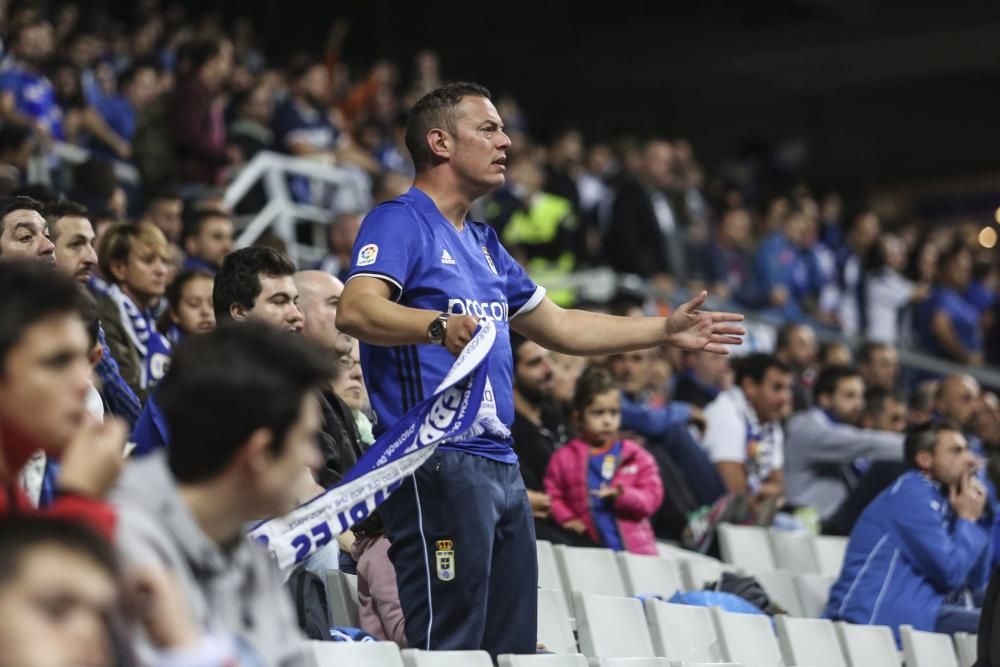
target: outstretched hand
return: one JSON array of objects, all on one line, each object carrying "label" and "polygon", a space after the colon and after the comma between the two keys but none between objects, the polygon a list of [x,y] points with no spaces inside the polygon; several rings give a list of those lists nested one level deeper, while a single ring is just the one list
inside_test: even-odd
[{"label": "outstretched hand", "polygon": [[743,327],[727,323],[732,322],[741,322],[744,318],[743,314],[724,312],[714,312],[698,310],[707,298],[707,291],[701,291],[698,295],[674,310],[666,320],[666,334],[668,343],[681,349],[692,351],[703,351],[719,354],[729,354],[729,346],[740,345],[745,331]]}]

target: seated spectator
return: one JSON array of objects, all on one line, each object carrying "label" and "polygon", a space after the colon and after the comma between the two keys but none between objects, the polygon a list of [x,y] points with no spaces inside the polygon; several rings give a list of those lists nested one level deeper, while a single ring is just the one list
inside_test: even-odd
[{"label": "seated spectator", "polygon": [[[302,271],[294,274],[293,284],[300,296],[298,306],[304,318],[303,336],[326,352],[336,364],[335,375],[328,384],[322,387],[320,401],[323,420],[319,443],[325,464],[318,470],[317,481],[322,486],[328,488],[337,484],[357,461],[364,450],[351,404],[352,400],[360,407],[364,388],[356,382],[360,375],[360,365],[354,365],[352,355],[353,339],[339,332],[335,321],[343,284],[331,275],[320,271]],[[354,378],[353,396],[349,399],[335,391],[334,383],[336,376],[349,383]]]},{"label": "seated spectator", "polygon": [[899,370],[898,351],[892,344],[872,341],[863,343],[857,354],[857,369],[863,380],[867,389],[879,388],[891,392],[895,391],[899,382]]},{"label": "seated spectator", "polygon": [[815,380],[817,355],[818,351],[815,333],[810,326],[803,324],[789,324],[778,330],[774,354],[779,361],[789,368],[792,374],[793,411],[802,411],[812,406],[812,390]]},{"label": "seated spectator", "polygon": [[552,392],[553,370],[550,352],[516,333],[511,333],[511,343],[514,365],[514,419],[511,429],[514,450],[516,454],[534,518],[536,537],[553,543],[577,546],[595,546],[588,536],[564,529],[551,519],[551,499],[545,490],[544,481],[546,469],[553,454],[568,440],[567,429],[561,409],[554,402]]},{"label": "seated spectator", "polygon": [[315,268],[330,274],[343,282],[350,270],[353,248],[364,215],[359,212],[347,212],[336,215],[327,228],[328,253]]},{"label": "seated spectator", "polygon": [[224,167],[231,160],[226,148],[224,109],[224,87],[232,67],[232,45],[225,39],[196,39],[182,46],[177,56],[177,85],[169,102],[168,118],[182,182],[210,186],[220,184]]},{"label": "seated spectator", "polygon": [[243,654],[239,663],[284,665],[311,664],[288,596],[266,550],[243,535],[247,522],[287,513],[302,500],[303,481],[312,484],[307,472],[320,464],[314,441],[321,422],[314,392],[333,372],[329,359],[300,339],[262,324],[249,323],[224,327],[179,345],[169,372],[156,393],[173,440],[170,447],[131,464],[112,494],[120,519],[116,543],[127,565],[166,570],[171,574],[197,627],[234,637]]},{"label": "seated spectator", "polygon": [[155,664],[198,665],[221,664],[236,657],[232,645],[206,637],[199,641],[200,632],[177,601],[177,594],[169,577],[151,571],[131,572],[126,583],[110,543],[81,524],[56,518],[20,517],[0,519],[0,665],[92,665],[101,667],[121,664],[121,652],[132,649],[127,637],[123,636],[120,621],[139,609],[139,614],[130,618],[146,628],[158,652]]},{"label": "seated spectator", "polygon": [[817,360],[818,369],[820,373],[825,370],[832,367],[852,367],[853,355],[849,346],[845,343],[841,341],[829,341],[821,344],[818,351]]},{"label": "seated spectator", "polygon": [[900,323],[908,306],[927,298],[929,286],[911,281],[903,275],[906,264],[906,250],[904,242],[897,236],[888,234],[883,236],[868,250],[864,263],[860,296],[860,321],[864,328],[865,337],[869,340],[889,345],[899,343],[901,330]]},{"label": "seated spectator", "polygon": [[51,265],[55,265],[54,245],[49,238],[46,221],[42,214],[44,205],[33,199],[24,196],[8,198],[0,208],[0,259],[18,257],[33,260],[37,259]]},{"label": "seated spectator", "polygon": [[772,356],[758,353],[735,361],[736,385],[722,393],[705,408],[707,428],[703,444],[717,468],[729,492],[748,496],[756,500],[764,499],[776,502],[783,494],[784,435],[781,420],[791,402],[791,375],[788,369]]},{"label": "seated spectator", "polygon": [[906,462],[910,470],[879,495],[862,514],[849,540],[842,572],[831,590],[824,616],[853,623],[887,625],[898,635],[899,626],[906,624],[919,630],[946,633],[977,632],[980,609],[959,602],[963,592],[982,593],[990,573],[989,531],[979,523],[986,501],[986,491],[975,475],[978,463],[957,426],[945,422],[914,428],[905,439]]},{"label": "seated spectator", "polygon": [[35,262],[1,261],[0,270],[0,332],[0,390],[0,482],[5,490],[0,496],[0,515],[33,511],[33,507],[17,486],[18,475],[28,460],[38,449],[61,464],[54,501],[45,511],[52,515],[83,521],[110,537],[116,519],[111,509],[100,500],[121,469],[125,429],[116,419],[99,424],[87,419],[86,398],[90,388],[89,344],[83,318],[87,308],[83,293],[72,279]]},{"label": "seated spectator", "polygon": [[671,398],[676,401],[681,401],[703,408],[732,384],[730,364],[728,357],[704,352],[683,352],[682,356],[684,367],[676,378]]},{"label": "seated spectator", "polygon": [[802,322],[806,316],[816,314],[819,288],[805,248],[808,221],[803,211],[794,208],[786,217],[780,230],[773,232],[762,241],[758,247],[755,259],[756,272],[761,278],[761,290],[765,304],[772,313],[791,322]]},{"label": "seated spectator", "polygon": [[726,210],[722,216],[715,233],[708,245],[706,253],[705,281],[711,286],[711,292],[721,298],[730,298],[747,307],[756,307],[760,305],[760,296],[757,289],[753,266],[752,246],[753,242],[751,217],[747,210],[740,208]]},{"label": "seated spectator", "polygon": [[245,93],[244,97],[238,102],[238,117],[229,125],[228,136],[229,144],[238,148],[241,161],[249,161],[258,153],[264,150],[270,150],[274,144],[274,134],[271,126],[274,107],[272,96],[273,92],[268,84],[258,84]]},{"label": "seated spectator", "polygon": [[353,414],[358,433],[361,448],[366,448],[374,444],[373,423],[368,414],[370,410],[370,405],[363,377],[360,358],[360,346],[357,340],[352,338],[349,353],[340,355],[337,359],[337,365],[336,374],[332,382],[333,393],[348,406]]},{"label": "seated spectator", "polygon": [[864,404],[860,425],[865,429],[896,432],[902,433],[906,430],[908,422],[907,405],[904,396],[879,386],[870,386],[866,385]]},{"label": "seated spectator", "polygon": [[166,289],[165,296],[167,307],[158,322],[158,328],[174,345],[187,337],[202,334],[214,330],[216,323],[212,300],[214,281],[213,275],[197,269],[191,269],[180,272]]},{"label": "seated spectator", "polygon": [[96,150],[107,153],[110,146],[116,156],[128,161],[131,157],[131,144],[136,132],[139,114],[150,106],[158,93],[157,68],[151,61],[139,61],[131,65],[118,75],[116,94],[103,96],[96,101],[96,110],[115,139],[109,146],[104,137],[98,135],[94,146]]},{"label": "seated spectator", "polygon": [[834,366],[821,373],[815,387],[815,407],[792,416],[786,427],[785,466],[785,484],[787,501],[794,506],[815,508],[825,522],[832,519],[849,495],[857,492],[873,461],[886,461],[899,463],[902,459],[902,436],[897,433],[863,429],[858,426],[864,406],[864,382],[854,369]]},{"label": "seated spectator", "polygon": [[165,188],[156,192],[148,198],[144,215],[142,221],[151,223],[160,229],[170,243],[175,244],[180,244],[183,227],[182,223],[183,201],[175,189]]},{"label": "seated spectator", "polygon": [[233,249],[234,224],[230,214],[217,210],[197,211],[189,224],[185,225],[181,240],[186,256],[183,266],[184,269],[197,269],[214,275],[220,269],[225,258]]},{"label": "seated spectator", "polygon": [[578,382],[574,398],[574,416],[580,437],[572,440],[553,454],[547,467],[544,481],[546,493],[551,497],[551,516],[566,529],[587,534],[600,545],[614,550],[653,555],[657,553],[653,529],[649,519],[659,507],[663,499],[663,488],[654,458],[640,446],[629,440],[619,440],[620,416],[620,394],[610,373],[603,368],[594,367],[585,371]]},{"label": "seated spectator", "polygon": [[303,332],[304,318],[298,305],[299,294],[293,278],[295,268],[288,258],[273,249],[261,247],[251,247],[238,250],[228,255],[216,277],[213,292],[213,304],[217,323],[255,319],[294,333]]},{"label": "seated spectator", "polygon": [[69,193],[70,198],[82,204],[95,213],[110,213],[120,222],[128,218],[128,196],[117,180],[112,163],[105,158],[93,157],[73,167],[73,186]]},{"label": "seated spectator", "polygon": [[841,305],[839,315],[840,327],[845,334],[852,336],[865,329],[864,312],[861,301],[864,296],[863,272],[865,259],[872,247],[879,239],[881,223],[876,213],[870,210],[863,210],[849,217],[843,231],[845,243],[840,249],[837,260],[839,271],[839,281],[842,287]]},{"label": "seated spectator", "polygon": [[972,256],[964,245],[956,244],[939,255],[935,283],[928,299],[917,308],[914,319],[914,324],[917,342],[921,348],[929,354],[965,364],[978,365],[982,363],[983,346],[981,317],[978,309],[966,300],[964,295],[971,282]]},{"label": "seated spectator", "polygon": [[133,224],[118,224],[109,230],[102,239],[99,251],[100,265],[110,284],[106,292],[98,297],[100,318],[106,333],[107,342],[120,369],[122,377],[139,397],[144,399],[165,373],[170,353],[170,341],[157,330],[155,313],[166,290],[167,276],[172,257],[169,245],[159,229],[147,223]]},{"label": "seated spectator", "polygon": [[48,67],[55,91],[57,103],[62,113],[62,124],[65,141],[76,145],[87,144],[91,136],[101,152],[111,158],[127,160],[130,156],[130,143],[108,126],[99,112],[86,101],[81,84],[81,73],[73,63],[65,60],[58,60]]},{"label": "seated spectator", "polygon": [[[81,284],[89,286],[94,284],[98,257],[95,250],[95,234],[86,208],[79,204],[66,200],[50,205],[45,211],[57,266],[63,271],[69,273]],[[98,319],[96,335],[102,351],[97,360],[95,370],[101,381],[101,394],[111,413],[124,419],[130,427],[136,422],[141,409],[139,398],[125,381],[106,341],[104,330]]]},{"label": "seated spectator", "polygon": [[0,128],[0,196],[5,197],[12,194],[25,184],[29,164],[34,146],[31,128],[15,123],[4,123]]},{"label": "seated spectator", "polygon": [[17,123],[33,129],[38,137],[47,142],[52,139],[60,140],[64,138],[61,112],[58,106],[53,85],[43,72],[42,68],[54,51],[54,38],[51,23],[40,18],[34,18],[17,27],[10,36],[11,56],[0,73],[0,117],[6,123]]},{"label": "seated spectator", "polygon": [[351,549],[353,558],[357,561],[358,604],[361,629],[383,641],[391,641],[404,648],[408,645],[405,634],[405,621],[400,603],[395,571],[388,554],[389,542],[379,513],[375,511],[366,519],[352,528],[356,540]]},{"label": "seated spectator", "polygon": [[974,439],[971,431],[974,426],[981,395],[981,388],[978,381],[972,375],[955,373],[944,377],[937,386],[933,406],[933,419],[949,421],[961,428],[969,441],[970,448],[974,453],[981,454],[981,443]]}]

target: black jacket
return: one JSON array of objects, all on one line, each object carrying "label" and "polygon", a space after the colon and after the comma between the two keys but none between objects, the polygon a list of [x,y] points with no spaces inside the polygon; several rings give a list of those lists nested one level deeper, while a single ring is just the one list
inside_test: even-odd
[{"label": "black jacket", "polygon": [[364,451],[351,409],[338,397],[333,392],[323,391],[320,396],[322,423],[318,441],[324,460],[324,464],[317,474],[319,484],[328,489],[338,483],[356,462]]}]

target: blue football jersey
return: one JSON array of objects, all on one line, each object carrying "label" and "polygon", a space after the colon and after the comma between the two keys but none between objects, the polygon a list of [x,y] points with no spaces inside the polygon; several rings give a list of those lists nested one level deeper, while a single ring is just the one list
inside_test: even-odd
[{"label": "blue football jersey", "polygon": [[[509,427],[514,420],[513,369],[508,326],[509,320],[536,307],[544,299],[545,289],[535,284],[501,245],[495,232],[485,224],[466,221],[463,232],[457,231],[425,193],[414,187],[402,196],[374,208],[363,221],[354,247],[353,262],[349,280],[357,276],[379,277],[392,287],[392,298],[404,306],[492,319],[497,327],[497,339],[490,360],[489,379],[494,391],[498,418]],[[377,420],[375,428],[376,436],[396,422],[408,410],[434,391],[456,359],[446,348],[430,344],[387,347],[361,343],[361,362],[366,385]],[[487,435],[441,447],[466,452],[508,463],[517,462],[510,440]]]}]

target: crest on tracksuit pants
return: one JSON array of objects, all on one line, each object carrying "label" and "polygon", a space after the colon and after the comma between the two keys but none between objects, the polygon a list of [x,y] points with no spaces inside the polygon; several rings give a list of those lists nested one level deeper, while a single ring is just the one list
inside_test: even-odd
[{"label": "crest on tracksuit pants", "polygon": [[455,577],[455,561],[453,541],[449,539],[436,540],[436,549],[435,554],[437,578],[441,581],[445,582],[452,581]]}]

